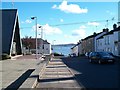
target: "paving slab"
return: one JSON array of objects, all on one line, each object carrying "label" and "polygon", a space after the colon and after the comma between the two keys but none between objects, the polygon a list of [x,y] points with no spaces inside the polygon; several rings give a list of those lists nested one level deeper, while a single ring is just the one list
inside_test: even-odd
[{"label": "paving slab", "polygon": [[39,78],[40,79],[36,87],[37,88],[41,89],[42,90],[57,90],[63,88],[61,89],[68,88],[81,88],[75,79],[75,77],[72,73],[70,69],[63,63],[61,59],[54,59],[50,61],[44,70],[43,73]]}]

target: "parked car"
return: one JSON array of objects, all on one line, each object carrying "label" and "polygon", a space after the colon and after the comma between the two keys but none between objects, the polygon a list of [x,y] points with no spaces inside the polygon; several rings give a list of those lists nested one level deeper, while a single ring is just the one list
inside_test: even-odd
[{"label": "parked car", "polygon": [[89,53],[91,52],[86,52],[85,55],[87,57],[89,57]]},{"label": "parked car", "polygon": [[91,52],[89,56],[89,62],[92,62],[90,63],[94,62],[98,62],[100,64],[105,62],[108,63],[114,63],[115,62],[115,58],[113,56],[106,52]]},{"label": "parked car", "polygon": [[74,53],[70,54],[70,57],[76,57],[76,55],[77,54]]},{"label": "parked car", "polygon": [[115,58],[115,60],[120,61],[120,56],[114,55],[113,53],[109,52],[107,52]]},{"label": "parked car", "polygon": [[89,52],[88,58],[90,58],[92,52]]}]

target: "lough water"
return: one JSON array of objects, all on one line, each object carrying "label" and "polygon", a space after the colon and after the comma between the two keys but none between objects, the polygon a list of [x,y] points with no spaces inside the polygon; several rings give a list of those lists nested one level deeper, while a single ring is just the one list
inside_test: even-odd
[{"label": "lough water", "polygon": [[68,56],[71,52],[71,48],[75,45],[71,44],[69,45],[52,45],[53,50],[51,50],[55,53],[64,54],[62,55]]}]

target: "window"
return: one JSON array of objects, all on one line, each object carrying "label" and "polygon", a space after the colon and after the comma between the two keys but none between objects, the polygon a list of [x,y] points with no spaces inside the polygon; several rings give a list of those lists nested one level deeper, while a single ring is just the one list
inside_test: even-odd
[{"label": "window", "polygon": [[99,47],[99,40],[97,40],[97,44]]},{"label": "window", "polygon": [[105,46],[106,44],[106,36],[105,38]]},{"label": "window", "polygon": [[108,35],[107,37],[107,44],[109,45],[110,44],[109,37]]},{"label": "window", "polygon": [[118,33],[118,41],[120,41],[120,30]]},{"label": "window", "polygon": [[100,41],[98,39],[98,47],[100,44],[99,43]]}]

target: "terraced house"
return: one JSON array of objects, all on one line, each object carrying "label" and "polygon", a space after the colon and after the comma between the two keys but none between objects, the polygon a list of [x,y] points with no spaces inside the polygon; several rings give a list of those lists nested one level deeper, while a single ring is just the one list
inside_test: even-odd
[{"label": "terraced house", "polygon": [[94,31],[93,35],[91,35],[83,39],[82,40],[81,44],[82,50],[82,54],[85,54],[87,52],[92,52],[96,51],[97,45],[96,40],[100,37],[108,32],[108,29],[103,29],[103,31],[99,33],[95,33]]},{"label": "terraced house", "polygon": [[118,28],[116,24],[113,25],[113,30],[110,31],[97,39],[97,51],[102,51],[111,52],[116,55],[120,55],[120,25]]}]

